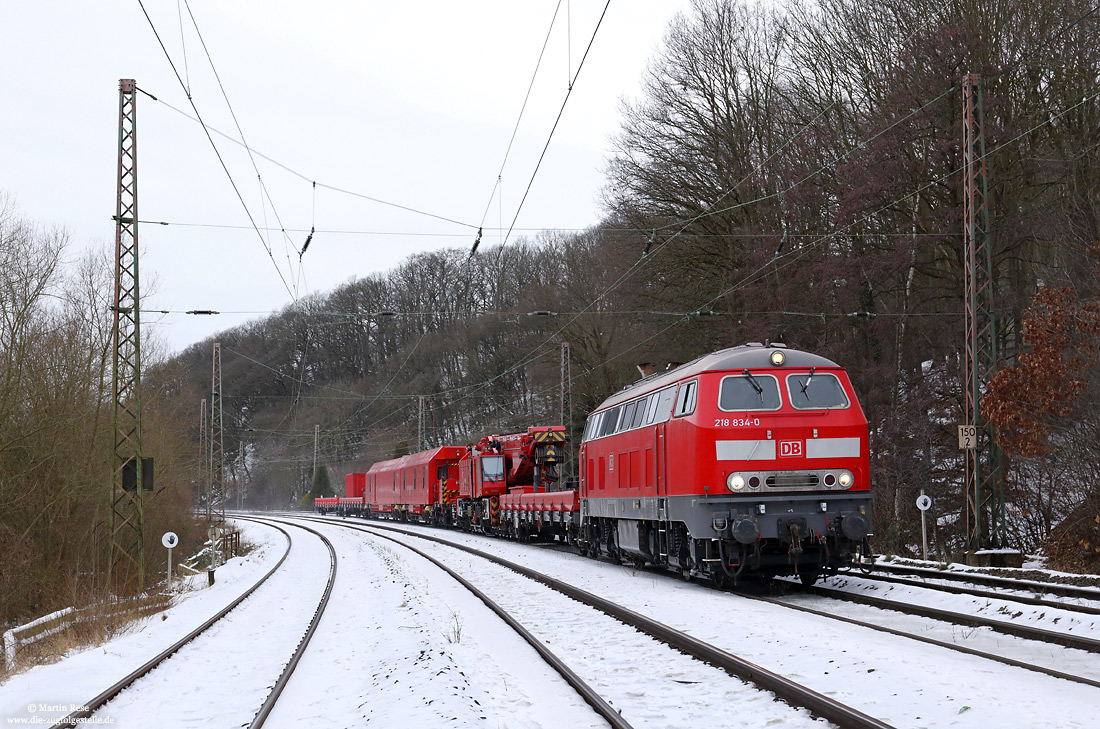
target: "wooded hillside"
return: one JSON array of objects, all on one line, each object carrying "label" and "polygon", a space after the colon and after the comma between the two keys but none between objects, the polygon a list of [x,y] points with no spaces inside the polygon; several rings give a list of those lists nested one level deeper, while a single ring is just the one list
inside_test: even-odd
[{"label": "wooded hillside", "polygon": [[[316,424],[320,425],[320,458],[339,476],[417,446],[419,398],[424,398],[424,445],[471,442],[485,433],[559,421],[560,342],[572,346],[573,434],[592,405],[637,377],[636,363],[684,362],[706,351],[747,341],[777,341],[819,352],[850,368],[871,421],[878,514],[877,549],[906,553],[918,539],[914,499],[923,487],[936,499],[935,547],[944,555],[961,546],[962,465],[955,426],[963,420],[962,76],[981,74],[989,170],[998,349],[1007,368],[1033,350],[1038,328],[1024,326],[1057,290],[1071,319],[1095,304],[1100,170],[1100,49],[1096,8],[1074,0],[1039,3],[798,0],[778,6],[721,0],[700,0],[668,30],[665,47],[652,61],[641,98],[628,102],[607,168],[606,220],[584,233],[554,231],[498,249],[440,251],[411,257],[397,269],[356,279],[338,290],[300,302],[272,318],[222,334],[230,454],[244,441],[256,505],[283,505],[308,488]],[[1096,407],[1096,331],[1086,326],[1044,350],[1040,372],[1071,362],[1073,385],[1061,393],[1063,407],[1044,410],[1040,449],[1011,448],[1034,422],[1003,420],[1010,456],[1010,543],[1032,550],[1074,509],[1085,524],[1095,512],[1098,467]],[[210,341],[191,347],[175,362],[172,389],[193,405],[208,387]],[[1013,385],[1022,392],[1037,375],[1033,366]]]}]

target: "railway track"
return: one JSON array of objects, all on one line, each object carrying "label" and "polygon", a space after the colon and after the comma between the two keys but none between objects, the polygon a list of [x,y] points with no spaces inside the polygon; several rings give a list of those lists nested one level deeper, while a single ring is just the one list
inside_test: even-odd
[{"label": "railway track", "polygon": [[[1100,688],[1100,680],[998,653],[972,648],[949,640],[941,640],[911,632],[839,615],[833,612],[740,591],[733,591],[742,597],[900,637],[1095,688]],[[907,603],[857,596],[849,601],[963,626],[988,629],[1019,638],[1092,652],[1100,652],[1100,641],[1027,626],[1016,625],[1002,621],[982,619],[967,614],[933,608],[910,607]],[[953,587],[944,591],[960,594],[974,594],[991,599],[1015,601],[1017,596],[982,592],[973,588]],[[1067,603],[1046,601],[1036,598],[1037,602],[1028,602],[1037,606],[1070,610],[1081,607],[1077,612],[1093,614],[1088,606],[1067,607]],[[824,597],[845,599],[848,595],[822,587],[815,587],[804,590]],[[454,546],[450,541],[416,534],[417,536]],[[791,583],[796,590],[805,588]],[[665,575],[662,569],[654,573]],[[922,583],[911,583],[924,588]],[[855,576],[862,578],[867,576],[860,574]],[[888,578],[889,583],[897,578]],[[1067,594],[1075,592],[1067,589]]]},{"label": "railway track", "polygon": [[[853,577],[984,598],[989,600],[1006,601],[1091,615],[1100,615],[1100,608],[1031,596],[983,591],[970,585],[978,584],[1020,591],[1042,591],[1070,598],[1100,600],[1100,590],[1054,583],[1050,584],[995,576],[947,573],[937,570],[903,567],[887,567],[898,574],[911,574],[930,579],[947,579],[967,585],[963,586],[937,584],[863,572],[851,573]],[[941,621],[967,627],[982,628],[1019,638],[1066,647],[1093,653],[1100,653],[1100,641],[1090,638],[951,611],[862,595],[855,595],[819,585],[808,587],[791,581],[791,588],[802,592]],[[1100,689],[1099,680],[1026,661],[856,619],[842,616],[830,612],[729,588],[720,588],[746,598],[921,642],[927,644]]]},{"label": "railway track", "polygon": [[[1055,631],[938,608],[901,602],[884,598],[852,593],[819,585],[794,587],[818,596],[890,610],[974,628],[986,628],[1003,634],[1100,654],[1100,640],[1059,631]],[[1014,598],[996,594],[995,599],[1012,601]]]},{"label": "railway track", "polygon": [[[1042,582],[968,572],[964,573],[914,567],[888,565],[877,562],[869,573],[860,573],[860,577],[898,584],[912,585],[957,594],[968,594],[984,597],[1008,598],[1026,604],[1070,610],[1100,616],[1100,607],[1050,600],[1039,596],[1048,595],[1100,602],[1100,589],[1076,586],[1053,582]],[[1028,593],[1032,595],[1014,595],[978,590],[975,586]],[[940,584],[931,580],[939,580],[962,584],[962,586]],[[898,575],[920,578],[916,580],[904,579]]]},{"label": "railway track", "polygon": [[436,564],[466,585],[465,580],[424,552],[383,532],[389,532],[437,543],[491,562],[537,582],[561,594],[597,610],[675,650],[723,670],[762,690],[771,692],[789,704],[809,710],[814,716],[824,718],[843,729],[889,729],[890,725],[775,673],[771,672],[723,650],[643,615],[562,581],[477,549],[436,537],[376,523],[351,524],[346,522],[306,517],[311,520],[364,532],[396,542]]},{"label": "railway track", "polygon": [[[955,642],[940,640],[919,634],[845,616],[832,612],[769,597],[738,592],[741,597],[817,616],[908,639],[1015,667],[1100,689],[1100,680],[1093,679],[1007,656],[965,646]],[[817,588],[807,588],[791,583],[794,588],[809,592]],[[830,598],[833,591],[828,591]]]},{"label": "railway track", "polygon": [[[75,727],[86,723],[109,702],[115,699],[140,679],[161,666],[184,647],[199,638],[219,621],[236,609],[259,589],[283,566],[293,547],[293,538],[275,520],[250,517],[234,516],[238,518],[267,525],[279,530],[287,540],[287,548],[277,563],[259,580],[245,592],[194,630],[95,697],[83,704],[81,710],[72,713],[56,722],[56,726]],[[294,527],[316,535],[327,547],[330,557],[330,570],[324,593],[306,630],[287,664],[248,726],[252,729],[262,727],[305,651],[328,602],[336,578],[337,561],[335,551],[330,541],[314,528],[295,523]]]},{"label": "railway track", "polygon": [[406,548],[434,565],[446,573],[474,595],[511,628],[543,658],[591,707],[615,729],[632,729],[631,725],[606,701],[590,686],[531,632],[485,593],[452,569],[425,552],[392,537],[348,524],[338,523],[342,527],[370,533]]}]

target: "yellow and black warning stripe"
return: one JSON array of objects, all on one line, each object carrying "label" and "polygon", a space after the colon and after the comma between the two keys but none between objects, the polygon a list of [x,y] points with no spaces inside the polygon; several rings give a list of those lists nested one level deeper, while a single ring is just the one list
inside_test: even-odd
[{"label": "yellow and black warning stripe", "polygon": [[564,431],[548,430],[546,431],[539,431],[534,434],[534,442],[537,444],[552,443],[564,443],[566,439]]}]

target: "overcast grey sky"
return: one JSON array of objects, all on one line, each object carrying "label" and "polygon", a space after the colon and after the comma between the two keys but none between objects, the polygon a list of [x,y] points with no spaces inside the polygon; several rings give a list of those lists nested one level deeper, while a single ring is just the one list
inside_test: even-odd
[{"label": "overcast grey sky", "polygon": [[[304,176],[304,180],[258,157],[259,179],[243,149],[218,136],[214,138],[258,226],[275,229],[258,236],[200,126],[171,108],[192,112],[183,91],[137,0],[5,0],[0,6],[0,105],[0,189],[14,196],[24,216],[47,225],[64,225],[73,236],[72,258],[87,245],[113,246],[119,78],[130,77],[160,101],[138,95],[139,218],[181,225],[141,225],[141,271],[146,310],[218,309],[222,316],[146,315],[142,322],[175,349],[284,306],[293,300],[393,266],[412,253],[449,246],[469,247],[486,210],[484,244],[497,243],[512,220],[606,0],[563,0],[511,154],[502,174],[501,194],[492,196],[501,163],[559,0],[489,0],[401,2],[334,0],[189,0],[190,6],[249,146]],[[598,221],[602,169],[623,97],[636,97],[644,68],[658,48],[668,22],[689,0],[612,0],[510,240],[544,228],[583,228]],[[145,0],[145,7],[208,126],[236,135],[235,127],[183,0]],[[310,180],[425,211],[466,225],[441,221],[311,185]],[[297,253],[313,225],[318,229],[299,271]],[[260,178],[274,204],[261,193]]]}]

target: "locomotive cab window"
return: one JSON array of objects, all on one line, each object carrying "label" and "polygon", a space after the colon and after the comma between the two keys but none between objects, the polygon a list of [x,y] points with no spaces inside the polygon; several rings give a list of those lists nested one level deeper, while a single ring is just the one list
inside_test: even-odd
[{"label": "locomotive cab window", "polygon": [[719,392],[719,409],[728,412],[735,412],[757,410],[778,410],[781,405],[777,378],[771,375],[750,373],[728,376],[722,379]]},{"label": "locomotive cab window", "polygon": [[490,481],[498,481],[504,479],[504,456],[483,456],[481,460],[483,476],[483,480]]},{"label": "locomotive cab window", "polygon": [[698,381],[690,381],[681,386],[677,398],[675,412],[675,416],[679,417],[691,414],[695,411],[696,403]]},{"label": "locomotive cab window", "polygon": [[600,430],[600,425],[603,413],[596,413],[589,418],[588,425],[584,437],[585,441],[591,440],[599,436]]},{"label": "locomotive cab window", "polygon": [[798,409],[844,409],[849,407],[849,401],[837,377],[830,373],[822,373],[814,372],[811,368],[810,372],[787,375],[787,390],[792,405]]}]

